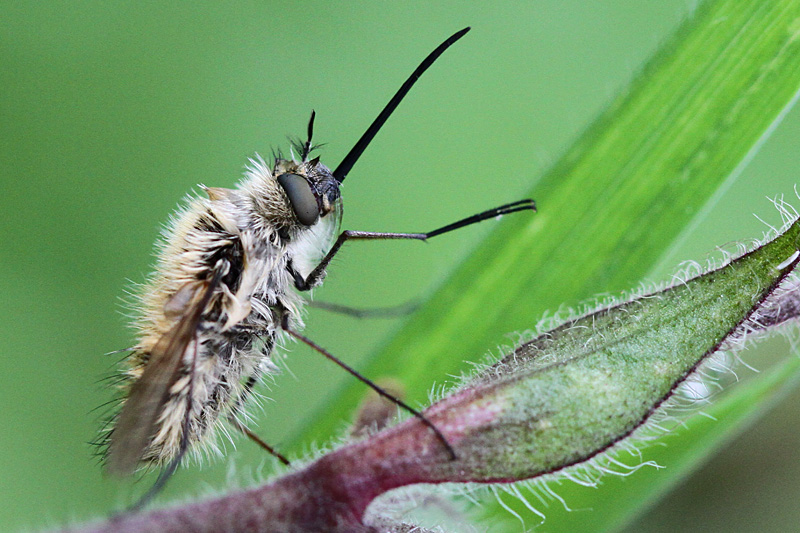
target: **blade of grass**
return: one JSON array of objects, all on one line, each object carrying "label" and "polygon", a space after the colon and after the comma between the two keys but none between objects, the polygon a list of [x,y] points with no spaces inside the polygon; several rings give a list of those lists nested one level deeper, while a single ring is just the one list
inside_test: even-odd
[{"label": "blade of grass", "polygon": [[[533,217],[515,216],[499,226],[454,273],[373,359],[364,372],[371,377],[392,376],[403,381],[413,402],[423,399],[434,381],[464,369],[463,361],[475,361],[500,342],[506,332],[530,328],[546,309],[574,302],[597,292],[619,290],[635,284],[654,264],[666,247],[727,178],[787,105],[800,84],[800,42],[796,41],[800,4],[790,1],[744,4],[731,0],[705,2],[624,91],[531,191],[541,210]],[[341,427],[364,392],[355,382],[341,391],[295,440],[295,444],[327,440]]]}]

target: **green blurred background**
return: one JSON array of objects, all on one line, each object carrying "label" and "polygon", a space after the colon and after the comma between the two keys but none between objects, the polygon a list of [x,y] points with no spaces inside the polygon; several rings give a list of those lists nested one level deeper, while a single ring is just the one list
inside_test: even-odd
[{"label": "green blurred background", "polygon": [[[129,280],[142,281],[152,261],[152,243],[177,202],[198,183],[230,187],[238,180],[248,156],[287,146],[286,135],[303,135],[311,108],[317,110],[316,141],[325,143],[322,159],[334,167],[420,59],[448,35],[469,24],[474,29],[428,73],[350,175],[344,191],[346,228],[420,232],[521,195],[610,100],[696,3],[684,0],[579,2],[549,0],[468,5],[458,2],[384,4],[263,2],[174,6],[133,2],[0,3],[0,178],[3,192],[0,294],[0,423],[0,528],[7,530],[42,528],[103,515],[146,487],[105,479],[88,446],[100,422],[93,409],[113,396],[98,380],[112,369],[117,358],[103,354],[132,343],[120,299]],[[800,476],[795,393],[633,526],[631,530],[783,530],[800,522]],[[335,262],[317,299],[353,305],[390,305],[426,295],[492,226],[488,223],[428,243],[378,243],[348,248]],[[702,258],[718,244],[760,236],[764,227],[751,212],[775,224],[779,217],[764,196],[784,194],[792,200],[799,159],[800,109],[792,111],[744,172],[688,229],[651,280],[665,279],[679,260]],[[259,423],[259,433],[279,448],[347,377],[310,352],[295,347],[287,361],[290,372],[276,378]],[[224,460],[182,470],[168,487],[167,496],[183,498],[249,482],[267,472],[272,462],[248,442],[239,438]],[[356,367],[400,321],[358,321],[312,309],[307,334]],[[789,349],[780,338],[745,356],[752,365]]]}]

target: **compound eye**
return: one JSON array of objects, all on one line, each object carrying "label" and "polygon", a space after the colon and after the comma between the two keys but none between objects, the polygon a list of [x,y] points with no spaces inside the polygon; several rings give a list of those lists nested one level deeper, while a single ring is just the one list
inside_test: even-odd
[{"label": "compound eye", "polygon": [[286,173],[281,175],[277,178],[278,183],[282,186],[288,197],[293,210],[298,219],[304,226],[311,226],[316,222],[320,215],[319,208],[316,196],[307,180],[302,176],[295,174]]}]

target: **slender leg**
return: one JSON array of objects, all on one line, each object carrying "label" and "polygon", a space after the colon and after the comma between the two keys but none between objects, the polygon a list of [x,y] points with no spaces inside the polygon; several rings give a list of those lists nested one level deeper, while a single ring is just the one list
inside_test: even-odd
[{"label": "slender leg", "polygon": [[307,345],[327,358],[370,387],[383,397],[410,413],[430,428],[445,447],[452,460],[456,460],[457,456],[453,448],[434,424],[430,421],[420,412],[390,394],[323,348],[301,334],[293,330],[289,326],[289,314],[284,314],[281,321],[281,326],[284,331],[291,336]]},{"label": "slender leg", "polygon": [[378,240],[401,239],[424,240],[488,219],[524,210],[536,210],[533,200],[527,199],[494,208],[463,219],[432,231],[425,233],[398,233],[368,232],[347,230],[342,232],[329,252],[306,278],[289,267],[293,275],[296,288],[302,291],[309,290],[317,284],[332,259],[347,240]]},{"label": "slender leg", "polygon": [[182,438],[181,449],[179,452],[160,473],[156,481],[150,489],[135,503],[128,508],[126,512],[134,513],[140,510],[152,501],[165,486],[168,481],[177,469],[186,450],[183,444]]},{"label": "slender leg", "polygon": [[406,303],[394,306],[367,308],[359,308],[326,302],[313,300],[306,300],[309,307],[316,308],[360,319],[365,318],[391,318],[408,315],[414,311],[419,307],[419,303],[415,301],[411,301]]},{"label": "slender leg", "polygon": [[[244,424],[237,419],[233,414],[229,414],[228,420],[234,428],[245,434],[249,438],[285,465],[290,465],[290,461],[271,446],[266,443]],[[240,406],[242,405],[251,392],[256,382],[256,376],[250,376],[247,380],[245,384],[243,393],[237,401],[234,412],[238,411]]]},{"label": "slender leg", "polygon": [[243,424],[232,415],[227,418],[234,428],[235,428],[243,433],[265,450],[276,458],[285,465],[289,466],[290,462],[287,458],[274,449]]}]

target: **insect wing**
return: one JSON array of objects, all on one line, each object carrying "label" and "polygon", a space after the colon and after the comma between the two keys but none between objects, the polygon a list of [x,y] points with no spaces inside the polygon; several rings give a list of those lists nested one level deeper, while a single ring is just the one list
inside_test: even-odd
[{"label": "insect wing", "polygon": [[201,316],[219,282],[219,276],[215,276],[211,281],[197,281],[186,285],[179,292],[186,295],[189,290],[193,295],[180,319],[166,334],[162,336],[151,351],[150,358],[141,377],[135,382],[123,407],[111,436],[108,457],[108,470],[117,475],[129,475],[133,473],[146,450],[156,430],[158,418],[169,397],[170,388],[178,378],[184,354],[195,336]]}]

